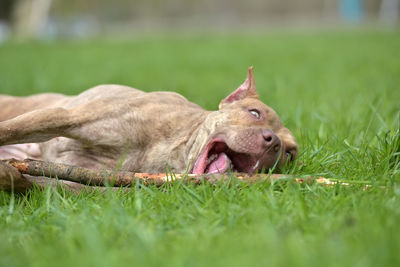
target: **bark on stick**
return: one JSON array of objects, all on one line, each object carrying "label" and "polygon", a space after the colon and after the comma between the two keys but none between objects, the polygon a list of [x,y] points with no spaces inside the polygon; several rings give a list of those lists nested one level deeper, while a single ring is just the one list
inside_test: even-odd
[{"label": "bark on stick", "polygon": [[199,183],[203,181],[214,183],[223,180],[228,180],[233,178],[247,182],[253,182],[267,180],[274,180],[287,178],[295,180],[297,182],[309,182],[314,181],[327,184],[332,182],[322,177],[317,178],[309,176],[301,178],[297,178],[293,175],[271,174],[256,174],[251,176],[242,173],[226,174],[201,175],[187,174],[172,174],[160,173],[156,174],[146,173],[138,173],[122,171],[100,170],[95,170],[74,166],[56,163],[45,162],[31,159],[21,160],[10,159],[3,161],[17,169],[20,173],[35,176],[42,176],[59,179],[92,186],[101,186],[110,185],[116,187],[129,186],[138,182],[145,185],[155,185],[160,186],[168,182],[176,180],[183,180],[186,182]]}]

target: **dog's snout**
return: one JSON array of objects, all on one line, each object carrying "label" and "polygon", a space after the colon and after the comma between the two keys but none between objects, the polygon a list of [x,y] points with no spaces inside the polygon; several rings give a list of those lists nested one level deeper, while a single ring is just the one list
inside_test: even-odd
[{"label": "dog's snout", "polygon": [[276,152],[278,152],[279,151],[281,147],[281,143],[277,135],[272,132],[273,131],[268,130],[264,130],[262,134],[267,148],[269,149],[271,148]]}]

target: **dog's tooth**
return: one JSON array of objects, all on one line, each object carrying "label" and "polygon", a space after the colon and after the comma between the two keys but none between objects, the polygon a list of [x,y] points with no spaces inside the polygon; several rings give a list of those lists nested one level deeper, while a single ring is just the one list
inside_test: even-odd
[{"label": "dog's tooth", "polygon": [[260,162],[258,161],[260,160],[258,160],[253,168],[253,172],[254,171],[258,168]]},{"label": "dog's tooth", "polygon": [[208,165],[218,157],[218,155],[216,154],[212,154],[207,160],[207,165]]},{"label": "dog's tooth", "polygon": [[234,166],[230,158],[228,157],[226,157],[227,161],[228,166],[229,165],[228,169],[232,170]]}]

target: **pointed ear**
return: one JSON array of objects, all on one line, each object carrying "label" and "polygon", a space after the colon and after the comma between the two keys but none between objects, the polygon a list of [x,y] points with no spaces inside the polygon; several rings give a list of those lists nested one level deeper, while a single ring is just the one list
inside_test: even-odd
[{"label": "pointed ear", "polygon": [[228,96],[220,102],[219,107],[219,109],[221,109],[223,105],[246,98],[250,97],[251,98],[259,98],[257,93],[256,90],[254,78],[253,73],[253,67],[249,67],[247,77],[244,83]]}]

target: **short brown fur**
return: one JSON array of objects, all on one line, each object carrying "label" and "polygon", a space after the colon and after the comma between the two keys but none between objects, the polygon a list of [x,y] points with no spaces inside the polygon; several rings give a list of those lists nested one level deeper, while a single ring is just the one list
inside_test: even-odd
[{"label": "short brown fur", "polygon": [[[297,152],[297,143],[289,130],[285,128],[276,113],[258,99],[251,68],[245,83],[229,96],[221,102],[219,111],[207,111],[178,94],[171,92],[154,92],[146,93],[127,86],[115,85],[101,85],[90,89],[77,96],[65,96],[58,94],[44,94],[23,98],[0,96],[0,159],[2,146],[27,143],[39,143],[42,160],[98,169],[103,168],[114,168],[120,164],[122,170],[156,173],[165,171],[167,167],[176,172],[182,173],[191,170],[202,150],[213,137],[221,134],[229,148],[235,152],[247,154],[251,157],[260,158],[265,154],[262,131],[268,130],[277,135],[281,144],[280,154],[278,158],[280,165],[286,160],[288,150],[293,158]],[[261,119],[257,119],[249,112],[252,108],[260,111]],[[265,158],[265,167],[271,167],[270,159]]]}]

